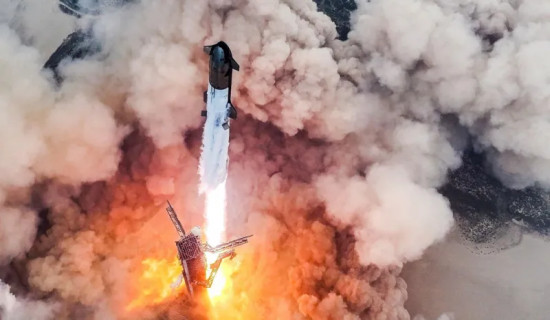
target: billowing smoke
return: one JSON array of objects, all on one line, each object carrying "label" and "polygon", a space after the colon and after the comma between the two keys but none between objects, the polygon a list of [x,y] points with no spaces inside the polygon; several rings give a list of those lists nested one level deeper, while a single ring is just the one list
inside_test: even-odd
[{"label": "billowing smoke", "polygon": [[11,320],[16,320],[31,319],[33,320],[50,319],[53,311],[55,310],[56,306],[55,304],[51,304],[41,301],[32,301],[21,299],[17,299],[10,291],[10,287],[4,283],[0,281],[0,315],[2,319]]},{"label": "billowing smoke", "polygon": [[[337,40],[335,24],[310,1],[290,0],[135,1],[119,8],[110,7],[99,17],[72,21],[55,10],[55,1],[10,1],[0,11],[0,278],[12,286],[0,285],[0,310],[7,319],[32,318],[25,305],[36,303],[43,319],[205,318],[204,310],[193,306],[182,297],[155,301],[140,278],[146,259],[173,259],[175,234],[163,210],[163,201],[171,198],[186,228],[202,224],[203,201],[198,194],[197,166],[200,149],[202,94],[207,84],[207,61],[201,46],[225,39],[242,68],[235,78],[233,97],[240,118],[232,123],[227,201],[229,234],[254,233],[254,240],[234,261],[226,299],[214,309],[222,318],[333,319],[408,319],[406,283],[398,276],[403,263],[419,258],[426,247],[443,238],[454,222],[448,201],[437,190],[445,181],[448,171],[460,167],[460,156],[468,142],[487,153],[494,173],[510,187],[550,184],[550,156],[544,145],[550,124],[546,116],[550,68],[544,58],[550,53],[545,18],[550,8],[543,0],[503,1],[374,0],[357,2],[348,41]],[[72,22],[78,27],[92,27],[103,51],[86,59],[61,64],[64,84],[57,88],[50,72],[41,69],[45,59],[68,32]],[[147,302],[139,308],[127,308],[141,298]]]}]

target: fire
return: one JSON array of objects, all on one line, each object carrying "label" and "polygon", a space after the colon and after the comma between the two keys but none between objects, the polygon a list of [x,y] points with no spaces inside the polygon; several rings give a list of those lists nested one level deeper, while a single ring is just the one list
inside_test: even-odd
[{"label": "fire", "polygon": [[226,200],[226,182],[224,181],[218,185],[215,189],[207,191],[206,198],[206,237],[210,244],[214,246],[219,244],[224,240],[225,234],[225,220],[226,216],[225,212]]},{"label": "fire", "polygon": [[[213,300],[220,296],[225,286],[226,280],[223,270],[223,263],[219,269],[217,274],[211,286],[208,291],[209,297]],[[206,255],[208,266],[216,260],[217,256],[216,254],[207,253]],[[207,274],[211,272],[210,268],[209,266]]]},{"label": "fire", "polygon": [[[126,308],[127,311],[140,307],[156,304],[163,301],[176,293],[172,286],[172,282],[180,276],[182,272],[181,266],[177,258],[173,259],[161,259],[145,258],[141,263],[142,268],[137,283],[139,290],[139,295],[128,304]],[[208,243],[213,246],[219,245],[225,240],[226,200],[226,184],[225,181],[214,188],[206,192],[206,209],[205,236]],[[208,290],[208,294],[212,303],[220,301],[229,278],[226,273],[230,270],[224,267],[224,263],[222,263],[215,277],[212,285]],[[210,253],[206,253],[207,265],[207,270],[206,275],[209,276],[212,271],[209,266],[216,261],[218,254]]]},{"label": "fire", "polygon": [[136,308],[159,303],[163,301],[170,296],[176,293],[176,290],[172,289],[171,284],[181,273],[181,267],[177,258],[171,260],[167,259],[157,259],[147,258],[142,261],[142,270],[139,278],[137,281],[137,286],[139,289],[139,295],[127,305],[126,310],[129,311]]},{"label": "fire", "polygon": [[[219,244],[224,240],[225,236],[226,204],[226,182],[225,180],[214,189],[207,191],[206,198],[206,238],[210,245],[215,246]],[[209,296],[213,301],[222,295],[227,279],[224,273],[224,265],[223,262],[215,278],[211,288],[208,291]],[[208,275],[211,271],[209,266],[217,259],[217,254],[208,254],[206,255],[208,266]]]}]

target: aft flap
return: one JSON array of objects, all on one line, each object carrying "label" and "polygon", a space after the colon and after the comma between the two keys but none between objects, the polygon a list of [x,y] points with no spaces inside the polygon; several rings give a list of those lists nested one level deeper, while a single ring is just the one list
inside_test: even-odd
[{"label": "aft flap", "polygon": [[231,64],[231,68],[237,71],[239,71],[239,67],[240,68],[237,62],[236,62],[232,57],[230,62]]},{"label": "aft flap", "polygon": [[234,106],[231,103],[229,104],[230,106],[228,114],[229,118],[234,119],[238,118],[237,117],[237,112]]}]

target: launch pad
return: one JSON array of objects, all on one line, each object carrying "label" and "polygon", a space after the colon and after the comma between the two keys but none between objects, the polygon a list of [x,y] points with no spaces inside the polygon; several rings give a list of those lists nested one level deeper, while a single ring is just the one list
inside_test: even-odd
[{"label": "launch pad", "polygon": [[[232,259],[236,256],[234,248],[246,244],[252,235],[245,236],[213,247],[206,243],[202,243],[200,237],[200,229],[197,227],[193,228],[189,234],[186,234],[179,220],[175,211],[169,202],[166,210],[176,229],[180,237],[175,243],[178,251],[178,258],[183,269],[181,278],[185,281],[189,294],[192,298],[196,287],[210,288],[219,269],[223,260],[227,258]],[[206,252],[213,253],[218,253],[216,260],[208,266],[206,256]],[[211,270],[207,278],[207,270]]]}]

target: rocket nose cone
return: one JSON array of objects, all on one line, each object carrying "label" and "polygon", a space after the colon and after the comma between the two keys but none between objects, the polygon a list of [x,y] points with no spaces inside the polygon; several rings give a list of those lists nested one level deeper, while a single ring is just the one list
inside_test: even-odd
[{"label": "rocket nose cone", "polygon": [[210,54],[210,70],[209,81],[211,85],[215,88],[220,90],[226,88],[230,85],[231,79],[231,74],[230,55],[227,54],[226,49],[218,45],[212,47]]},{"label": "rocket nose cone", "polygon": [[224,50],[221,47],[217,46],[212,49],[211,58],[212,62],[212,66],[216,69],[221,69],[226,62]]}]

